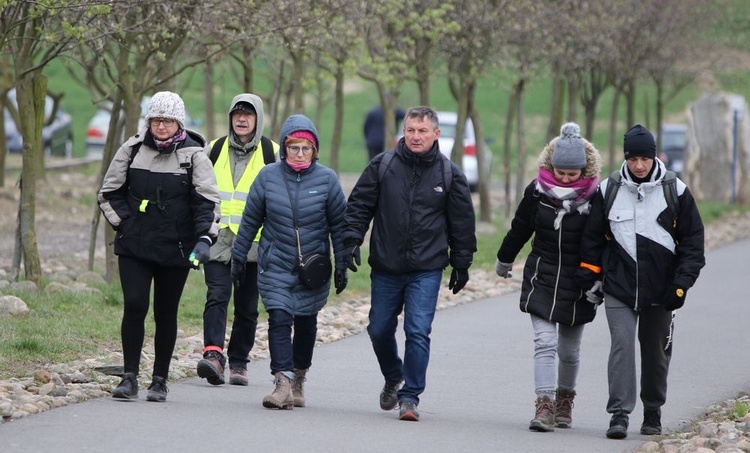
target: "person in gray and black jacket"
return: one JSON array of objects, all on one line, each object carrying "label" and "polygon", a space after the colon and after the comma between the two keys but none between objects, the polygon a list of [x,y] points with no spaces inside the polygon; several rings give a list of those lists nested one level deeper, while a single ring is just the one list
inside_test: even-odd
[{"label": "person in gray and black jacket", "polygon": [[[608,364],[609,396],[606,411],[612,415],[606,434],[608,438],[621,439],[627,436],[629,417],[635,406],[637,395],[635,352],[636,337],[640,345],[641,367],[641,398],[644,414],[640,432],[645,435],[661,435],[661,408],[666,402],[668,373],[674,337],[675,311],[683,306],[687,292],[694,284],[705,264],[704,249],[704,227],[696,204],[688,187],[679,179],[672,181],[677,198],[674,206],[668,201],[667,172],[665,165],[656,158],[656,147],[653,135],[639,123],[624,135],[625,160],[619,170],[620,183],[610,178],[601,182],[599,194],[594,197],[591,214],[582,238],[580,267],[578,278],[582,288],[590,287],[593,281],[603,281],[604,302],[611,338],[611,347]],[[610,184],[620,184],[612,203],[607,209],[605,195]]]},{"label": "person in gray and black jacket", "polygon": [[167,91],[157,93],[151,98],[145,118],[147,127],[120,146],[107,171],[98,198],[99,205],[106,219],[115,230],[114,252],[117,256],[124,302],[124,311],[121,329],[124,364],[124,378],[113,392],[113,398],[124,399],[137,398],[139,365],[144,338],[144,322],[149,309],[151,285],[154,291],[155,355],[152,381],[147,396],[148,401],[166,401],[169,366],[177,335],[177,313],[182,292],[190,269],[208,261],[210,246],[216,239],[219,228],[219,195],[210,160],[205,152],[206,142],[201,135],[185,128],[185,106],[179,95]]}]

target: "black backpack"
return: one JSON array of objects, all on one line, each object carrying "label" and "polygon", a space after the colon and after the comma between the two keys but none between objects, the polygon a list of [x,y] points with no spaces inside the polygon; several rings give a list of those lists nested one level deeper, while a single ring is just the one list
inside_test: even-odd
[{"label": "black backpack", "polygon": [[[676,220],[679,215],[679,201],[676,186],[676,173],[672,171],[668,170],[662,180],[662,185],[666,202],[673,215],[675,225]],[[610,174],[606,190],[604,196],[604,210],[605,218],[608,218],[610,211],[615,199],[617,192],[622,184],[620,171],[616,170]]]},{"label": "black backpack", "polygon": [[[443,175],[446,192],[450,192],[452,185],[452,167],[450,162],[446,163],[447,158],[441,154],[441,163],[443,171]],[[378,182],[381,182],[386,171],[391,161],[395,155],[394,149],[389,151],[386,151],[379,165],[378,172]]]},{"label": "black backpack", "polygon": [[[261,136],[260,144],[263,154],[265,166],[275,162],[276,160],[272,142],[265,136]],[[216,140],[211,148],[210,157],[212,164],[216,164],[215,163],[227,138],[227,136],[223,136]]]}]

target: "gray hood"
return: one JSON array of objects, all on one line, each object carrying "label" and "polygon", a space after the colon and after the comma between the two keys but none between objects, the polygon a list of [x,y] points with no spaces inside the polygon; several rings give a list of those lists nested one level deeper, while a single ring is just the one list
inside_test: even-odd
[{"label": "gray hood", "polygon": [[[229,126],[228,136],[230,140],[230,145],[236,149],[242,149],[247,152],[253,150],[259,144],[264,128],[264,118],[263,101],[259,96],[248,93],[243,93],[234,97],[228,110]],[[249,143],[243,146],[240,143],[233,130],[231,122],[231,112],[239,102],[246,102],[252,105],[256,112],[256,119],[255,134]]]}]

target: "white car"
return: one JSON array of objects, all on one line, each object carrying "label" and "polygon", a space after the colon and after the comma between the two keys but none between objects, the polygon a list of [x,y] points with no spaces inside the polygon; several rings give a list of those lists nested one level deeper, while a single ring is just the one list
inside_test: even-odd
[{"label": "white car", "polygon": [[[477,157],[476,155],[477,147],[472,119],[467,118],[466,125],[464,131],[464,153],[462,161],[462,167],[472,191],[476,191],[479,183],[479,175]],[[457,118],[457,113],[453,112],[437,111],[439,125],[441,132],[439,139],[439,144],[440,150],[446,157],[450,158],[454,143],[456,130]],[[485,161],[487,165],[491,165],[492,154],[486,143],[481,147],[485,153]],[[399,125],[397,140],[403,136],[403,125]]]},{"label": "white car", "polygon": [[[102,157],[104,148],[106,142],[111,114],[111,103],[107,102],[106,106],[97,110],[89,122],[87,129],[86,140],[86,153],[87,157]],[[151,96],[145,96],[141,102],[141,114],[138,127],[138,131],[145,126],[145,121],[144,117],[147,111]],[[186,112],[186,127],[194,131],[197,125],[192,120],[190,116]],[[126,139],[122,136],[116,145],[119,146]]]}]

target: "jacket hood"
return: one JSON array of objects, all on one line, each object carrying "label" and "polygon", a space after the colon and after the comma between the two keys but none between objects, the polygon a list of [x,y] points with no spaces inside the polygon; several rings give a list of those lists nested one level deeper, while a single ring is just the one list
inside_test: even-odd
[{"label": "jacket hood", "polygon": [[[600,173],[602,165],[602,158],[599,152],[594,146],[594,145],[583,138],[580,139],[583,141],[586,157],[586,165],[583,171],[582,177],[590,178],[591,177],[598,177]],[[544,147],[540,154],[537,162],[539,167],[543,167],[551,172],[553,169],[551,162],[552,155],[555,149],[555,144],[560,137],[555,137]]]},{"label": "jacket hood", "polygon": [[[320,144],[319,135],[315,126],[311,120],[304,115],[300,114],[296,114],[289,117],[282,126],[279,137],[279,156],[282,161],[286,159],[286,138],[293,133],[297,131],[307,131],[313,134],[318,144]],[[319,148],[315,159],[319,158],[320,149]]]},{"label": "jacket hood", "polygon": [[[258,145],[262,136],[264,128],[264,118],[263,101],[259,96],[249,93],[243,93],[234,97],[230,105],[228,112],[228,120],[229,128],[228,135],[232,147],[247,150],[252,150]],[[255,132],[253,137],[248,144],[242,146],[232,127],[231,118],[231,113],[239,102],[245,102],[251,104],[254,108],[256,112],[256,119]]]}]

